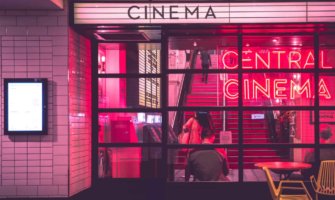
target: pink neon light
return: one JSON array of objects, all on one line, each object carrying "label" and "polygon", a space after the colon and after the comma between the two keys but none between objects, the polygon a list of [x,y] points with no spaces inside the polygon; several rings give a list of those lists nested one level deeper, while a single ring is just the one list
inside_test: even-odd
[{"label": "pink neon light", "polygon": [[[248,49],[242,51],[242,69],[285,69],[283,68],[291,69],[310,69],[314,68],[314,63],[315,59],[313,50],[309,49],[287,48],[279,50],[275,48],[266,49],[257,47],[253,48],[248,47]],[[232,50],[224,50],[223,54],[219,60],[219,67],[226,69],[238,69],[238,54],[236,49]],[[328,58],[326,53],[322,50],[320,53],[320,68],[327,69],[331,69],[335,67],[325,64],[325,62]]]},{"label": "pink neon light", "polygon": [[291,87],[290,94],[290,99],[295,99],[295,95],[297,92],[300,96],[301,95],[305,92],[306,94],[306,98],[311,98],[311,90],[310,81],[308,78],[303,85],[301,88],[300,85],[295,83],[293,80],[290,80],[290,89]]},{"label": "pink neon light", "polygon": [[287,97],[285,93],[284,93],[286,90],[285,84],[287,84],[287,79],[275,79],[274,82],[274,90],[273,90],[274,92],[273,97],[276,99],[286,99]]},{"label": "pink neon light", "polygon": [[331,95],[328,89],[326,84],[325,83],[324,79],[321,78],[319,82],[319,94],[320,98],[322,96],[326,98],[327,99],[331,99]]},{"label": "pink neon light", "polygon": [[[308,78],[301,82],[297,84],[294,80],[284,79],[274,79],[266,78],[263,83],[254,79],[244,79],[243,82],[244,100],[264,98],[283,99],[293,99],[305,97],[307,99],[313,98],[312,93],[311,80]],[[237,99],[239,94],[237,90],[238,84],[238,79],[228,79],[224,85],[225,97],[229,99]],[[329,91],[327,83],[321,78],[319,82],[319,96],[329,100],[332,97]],[[252,83],[252,87],[250,87],[250,83]],[[231,88],[235,86],[237,88]]]},{"label": "pink neon light", "polygon": [[226,62],[226,57],[231,54],[235,55],[233,56],[235,57],[230,56],[229,59],[230,57],[230,61],[233,60],[237,60],[238,55],[236,51],[228,51],[223,55],[222,60],[222,62],[225,70],[226,69],[236,69],[238,66],[237,62],[235,65],[232,66],[228,66],[235,63],[231,62],[229,64],[227,60]]},{"label": "pink neon light", "polygon": [[252,80],[253,86],[253,97],[254,99],[258,99],[258,94],[257,90],[258,91],[262,94],[268,98],[270,98],[270,79],[265,79],[266,85],[265,83],[265,87],[264,87],[259,83],[255,80]]},{"label": "pink neon light", "polygon": [[225,96],[230,99],[237,99],[238,97],[238,92],[237,92],[234,94],[230,93],[229,88],[231,85],[235,85],[237,88],[238,84],[238,81],[235,79],[228,79],[230,80],[226,81],[225,86]]},{"label": "pink neon light", "polygon": [[322,49],[320,53],[321,59],[320,60],[321,64],[320,62],[320,68],[327,69],[332,69],[332,66],[326,66],[324,62],[325,61],[325,57],[324,53],[325,53]]}]

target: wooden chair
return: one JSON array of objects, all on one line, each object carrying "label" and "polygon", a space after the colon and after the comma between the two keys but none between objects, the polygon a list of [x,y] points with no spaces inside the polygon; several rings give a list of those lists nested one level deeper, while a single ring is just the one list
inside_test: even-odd
[{"label": "wooden chair", "polygon": [[322,161],[320,167],[317,179],[317,181],[314,176],[310,176],[311,183],[316,194],[316,200],[318,200],[318,195],[322,194],[320,195],[334,196],[335,199],[335,160],[324,160],[326,161]]},{"label": "wooden chair", "polygon": [[[304,181],[290,180],[282,180],[279,182],[278,189],[275,185],[269,170],[267,167],[263,167],[263,169],[266,175],[267,181],[271,194],[273,200],[312,200],[312,199],[308,191],[303,182]],[[293,191],[298,192],[299,190],[299,194],[286,194],[282,193],[285,191],[288,192],[288,191],[292,192]]]}]

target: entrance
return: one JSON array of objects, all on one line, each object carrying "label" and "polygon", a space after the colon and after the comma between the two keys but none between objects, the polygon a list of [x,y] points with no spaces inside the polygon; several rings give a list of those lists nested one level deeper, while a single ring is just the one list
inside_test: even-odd
[{"label": "entrance", "polygon": [[[259,176],[262,172],[254,164],[269,161],[293,161],[302,162],[313,150],[310,145],[315,143],[315,131],[314,126],[316,113],[315,96],[318,96],[319,105],[330,105],[335,94],[332,88],[332,74],[319,73],[323,70],[329,70],[332,61],[328,59],[332,51],[321,45],[317,54],[315,48],[315,37],[323,41],[328,35],[318,36],[311,34],[302,34],[297,31],[289,35],[285,33],[277,33],[275,29],[271,29],[269,34],[263,35],[259,31],[251,34],[227,33],[219,33],[216,28],[208,28],[200,29],[163,29],[162,33],[157,30],[136,30],[145,40],[125,41],[115,38],[110,41],[101,39],[96,45],[96,55],[95,94],[97,98],[94,106],[96,125],[96,176],[98,180],[113,179],[129,179],[150,178],[176,182],[185,182],[186,154],[182,152],[187,148],[192,149],[196,146],[180,146],[177,139],[187,121],[197,112],[208,113],[209,126],[215,136],[214,144],[200,146],[206,149],[214,148],[221,149],[226,154],[230,169],[226,182],[265,181],[265,177]],[[333,129],[329,122],[319,124],[320,132]],[[331,116],[330,110],[316,111],[323,116]],[[316,56],[320,57],[316,64]]]}]

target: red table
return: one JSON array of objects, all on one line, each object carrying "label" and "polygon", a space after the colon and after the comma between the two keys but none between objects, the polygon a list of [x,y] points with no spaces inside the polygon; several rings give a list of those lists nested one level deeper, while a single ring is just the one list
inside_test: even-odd
[{"label": "red table", "polygon": [[282,176],[283,175],[284,175],[284,179],[287,179],[292,173],[292,172],[304,169],[308,169],[312,167],[311,164],[299,162],[261,162],[259,163],[255,163],[255,166],[261,168],[266,167],[272,171],[276,173],[280,174],[280,180]]}]

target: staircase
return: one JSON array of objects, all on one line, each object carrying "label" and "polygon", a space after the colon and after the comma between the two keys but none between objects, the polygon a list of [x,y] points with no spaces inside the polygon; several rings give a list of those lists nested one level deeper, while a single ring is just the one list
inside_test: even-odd
[{"label": "staircase", "polygon": [[[206,84],[202,80],[202,74],[193,74],[189,91],[186,98],[185,106],[199,107],[202,106],[223,106],[222,89],[223,85],[217,74],[208,74],[208,80]],[[243,143],[248,144],[263,144],[270,143],[267,119],[251,119],[251,114],[265,114],[265,111],[243,111]],[[244,149],[243,156],[245,169],[249,169],[254,168],[254,163],[258,162],[273,161],[280,161],[287,160],[290,152],[282,152],[269,148],[254,148],[252,149]],[[218,136],[223,129],[223,116],[225,116],[225,123],[226,131],[232,131],[232,144],[238,144],[238,111],[210,111],[211,118],[212,117],[216,135]],[[234,169],[238,168],[238,149],[228,149],[228,156],[230,167]],[[226,100],[225,106],[237,106],[237,99],[235,100]],[[185,121],[194,115],[194,112],[190,111],[191,112],[186,111],[184,117]],[[179,159],[177,160],[177,164],[184,163],[183,155],[179,155]],[[196,59],[196,69],[201,69],[200,59]],[[236,74],[228,74],[228,78],[238,79]],[[219,138],[216,138],[216,143],[219,143]],[[247,102],[250,106],[254,102]],[[214,59],[212,63],[215,63]],[[232,92],[236,91],[230,90]]]}]

